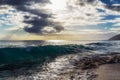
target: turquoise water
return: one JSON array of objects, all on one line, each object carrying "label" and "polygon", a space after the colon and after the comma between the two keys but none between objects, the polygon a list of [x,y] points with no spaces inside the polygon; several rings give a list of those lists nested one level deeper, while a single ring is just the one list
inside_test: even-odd
[{"label": "turquoise water", "polygon": [[49,62],[55,59],[56,57],[61,56],[68,54],[84,54],[85,52],[95,54],[105,54],[115,52],[120,52],[120,41],[60,41],[54,40],[56,41],[51,40],[49,41],[0,41],[0,70],[7,70],[17,68],[29,66],[31,66],[35,64],[41,64],[41,65],[46,62]]},{"label": "turquoise water", "polygon": [[[116,53],[120,53],[120,41],[69,41],[53,40],[50,40],[46,41],[0,41],[0,80],[41,80],[60,80],[62,78],[58,75],[62,73],[64,77],[64,72],[70,73],[68,72],[72,70],[73,69],[74,71],[74,64],[78,61],[79,61],[83,58],[88,57],[86,56],[92,57],[97,55],[98,56],[102,54]],[[88,75],[82,71],[84,73],[79,74],[79,76],[85,76],[82,78],[86,78],[84,79],[82,80],[87,80],[86,77]],[[79,71],[75,73],[75,76],[78,72],[82,72],[78,70]],[[58,79],[59,77],[60,79]]]}]

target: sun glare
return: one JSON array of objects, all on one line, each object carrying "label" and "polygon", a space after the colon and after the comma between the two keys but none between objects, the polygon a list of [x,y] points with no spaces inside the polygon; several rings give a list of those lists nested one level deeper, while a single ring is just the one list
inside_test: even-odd
[{"label": "sun glare", "polygon": [[56,10],[65,9],[66,5],[68,0],[50,0],[51,4],[51,7]]},{"label": "sun glare", "polygon": [[64,42],[66,40],[47,40],[47,42],[54,42],[55,43]]}]

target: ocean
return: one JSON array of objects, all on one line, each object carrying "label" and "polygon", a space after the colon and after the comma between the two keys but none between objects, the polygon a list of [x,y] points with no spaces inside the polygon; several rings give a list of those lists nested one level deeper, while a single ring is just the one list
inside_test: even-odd
[{"label": "ocean", "polygon": [[[84,57],[88,56],[101,55],[105,55],[113,53],[120,53],[120,41],[74,41],[56,40],[51,40],[41,41],[37,40],[31,41],[8,41],[2,40],[4,41],[0,41],[0,80],[71,80],[71,79],[63,77],[61,74],[70,73],[70,72],[75,66],[74,64],[79,60]],[[84,75],[81,80],[89,80]]]}]

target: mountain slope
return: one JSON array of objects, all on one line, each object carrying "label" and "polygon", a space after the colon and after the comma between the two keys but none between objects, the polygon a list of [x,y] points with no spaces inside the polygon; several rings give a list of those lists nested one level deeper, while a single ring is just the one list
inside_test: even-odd
[{"label": "mountain slope", "polygon": [[115,36],[114,36],[108,40],[120,40],[120,34],[119,34]]}]

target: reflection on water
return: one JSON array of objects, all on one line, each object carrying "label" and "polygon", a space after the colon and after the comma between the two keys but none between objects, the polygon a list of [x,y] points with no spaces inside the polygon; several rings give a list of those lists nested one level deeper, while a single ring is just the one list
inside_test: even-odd
[{"label": "reflection on water", "polygon": [[[97,54],[97,55],[100,54],[116,53],[120,53],[120,41],[74,41],[56,40],[50,40],[46,41],[0,41],[0,69],[2,72],[0,71],[0,79],[5,78],[5,80],[10,80],[11,76],[17,77],[15,75],[19,76],[15,79],[20,80],[27,80],[31,79],[34,80],[42,78],[47,80],[51,77],[51,79],[55,78],[56,76],[60,78],[58,75],[59,73],[68,72],[74,69],[74,63],[83,57],[86,57],[87,55],[91,56]],[[88,80],[85,78],[88,78],[90,76],[83,72],[81,74],[83,80]],[[36,74],[31,77],[28,74],[30,73],[34,73]],[[44,69],[44,65],[45,67],[46,68],[47,68],[45,72]],[[78,73],[78,70],[75,72]],[[45,64],[47,65],[45,66],[44,64]],[[22,76],[22,77],[20,76],[21,74]],[[65,68],[70,68],[68,69]],[[40,70],[42,69],[43,71]],[[34,72],[38,72],[36,73]],[[27,73],[27,77],[26,75]],[[46,79],[47,77],[48,79]],[[23,74],[24,73],[26,74]],[[90,74],[91,76],[91,73]],[[70,75],[69,76],[70,78]],[[9,79],[6,79],[7,78]]]},{"label": "reflection on water", "polygon": [[81,45],[92,43],[115,43],[116,42],[118,45],[119,41],[100,41],[93,40],[95,41],[91,40],[79,40],[81,41],[77,40],[71,40],[73,41],[67,40],[25,40],[21,41],[7,40],[9,41],[5,40],[1,40],[0,43],[0,47],[5,47],[12,46],[23,47],[28,46],[32,46],[45,45],[62,45],[75,44],[79,44],[77,45],[83,44]]}]

